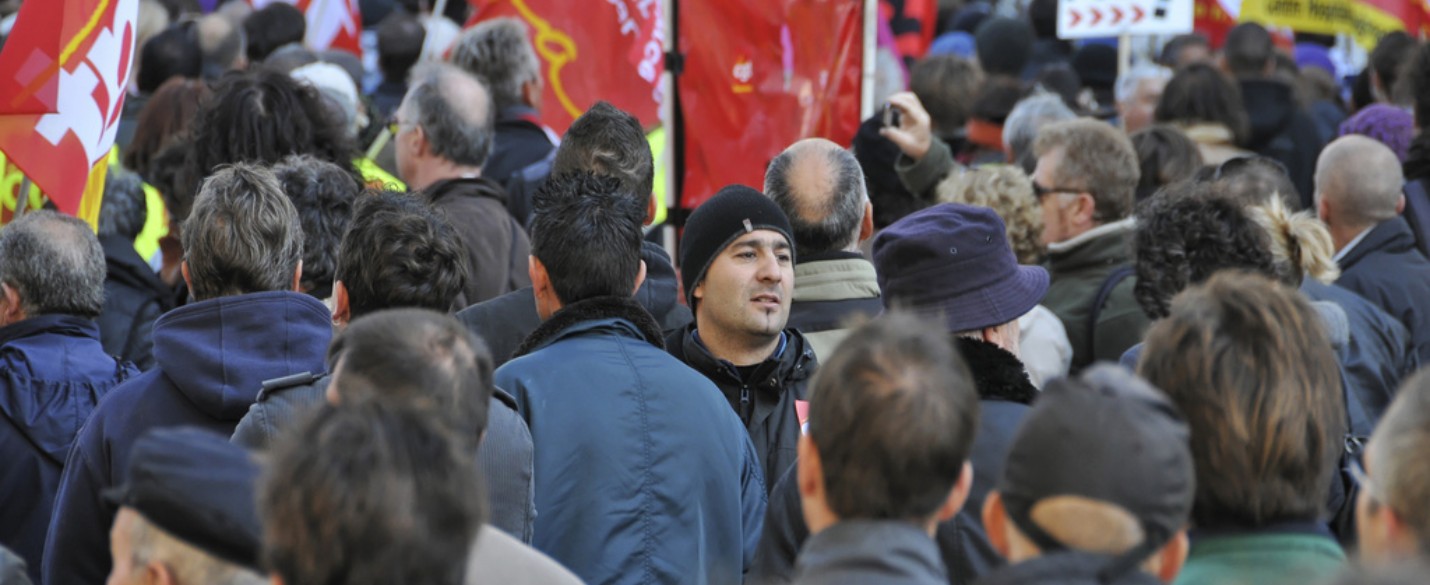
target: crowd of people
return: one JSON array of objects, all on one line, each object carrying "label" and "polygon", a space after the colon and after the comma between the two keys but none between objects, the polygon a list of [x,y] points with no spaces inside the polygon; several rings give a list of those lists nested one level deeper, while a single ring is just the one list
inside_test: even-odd
[{"label": "crowd of people", "polygon": [[1057,41],[1045,0],[1012,17],[978,0],[951,10],[926,48],[905,29],[880,81],[899,80],[850,144],[802,139],[770,159],[762,186],[728,185],[684,217],[673,253],[654,238],[656,161],[640,121],[606,102],[594,103],[559,139],[538,123],[542,74],[524,23],[496,18],[462,31],[423,0],[404,1],[376,26],[377,70],[346,53],[305,49],[303,13],[281,2],[256,11],[240,0],[199,15],[178,2],[140,1],[136,74],[97,226],[48,210],[30,210],[0,229],[0,584],[345,585],[573,584],[1220,584],[1419,583],[1430,567],[1430,381],[1430,247],[1430,57],[1430,45],[1398,33],[1381,40],[1364,72],[1342,77],[1316,36],[1288,50],[1258,24],[1238,24],[1216,49],[1195,34],[1171,39],[1157,58],[1118,73],[1105,45]]}]

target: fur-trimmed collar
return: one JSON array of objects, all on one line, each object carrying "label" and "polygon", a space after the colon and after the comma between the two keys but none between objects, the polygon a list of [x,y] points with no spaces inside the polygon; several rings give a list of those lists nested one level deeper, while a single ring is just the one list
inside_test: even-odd
[{"label": "fur-trimmed collar", "polygon": [[631,297],[602,296],[584,300],[565,306],[536,328],[517,349],[512,358],[520,357],[560,338],[567,331],[586,322],[613,319],[619,319],[629,322],[646,341],[663,350],[664,344],[661,328],[647,310]]},{"label": "fur-trimmed collar", "polygon": [[1031,404],[1038,394],[1036,387],[1032,384],[1021,361],[1014,355],[996,345],[983,340],[960,336],[955,338],[956,348],[968,364],[974,379],[975,386],[981,399],[1003,400],[1024,404]]}]

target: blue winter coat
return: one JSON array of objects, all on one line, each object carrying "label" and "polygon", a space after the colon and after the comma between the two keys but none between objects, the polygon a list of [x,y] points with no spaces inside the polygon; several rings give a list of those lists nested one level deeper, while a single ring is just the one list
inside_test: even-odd
[{"label": "blue winter coat", "polygon": [[101,400],[78,436],[68,458],[56,502],[42,565],[45,583],[53,585],[94,585],[105,581],[111,567],[107,535],[117,508],[104,500],[102,493],[107,489],[123,483],[130,447],[141,434],[154,428],[190,425],[229,437],[256,397],[263,381],[298,372],[325,372],[325,353],[332,334],[330,316],[324,304],[312,297],[292,292],[263,292],[207,300],[177,308],[157,319],[153,332],[155,367],[114,388]]},{"label": "blue winter coat", "polygon": [[104,394],[119,383],[139,372],[134,366],[105,354],[99,339],[99,329],[93,320],[69,315],[40,315],[0,328],[0,547],[7,547],[26,560],[31,580],[39,582],[40,564],[55,494],[59,487],[64,461],[81,426]]},{"label": "blue winter coat", "polygon": [[738,584],[753,558],[766,504],[759,459],[744,428],[714,384],[662,350],[660,327],[633,298],[600,297],[571,304],[543,323],[517,352],[517,357],[496,371],[497,385],[512,392],[534,441],[537,518],[533,544],[591,584]]},{"label": "blue winter coat", "polygon": [[1399,320],[1410,333],[1419,364],[1430,363],[1430,261],[1416,248],[1415,237],[1406,221],[1400,216],[1379,224],[1368,233],[1365,238],[1338,261],[1343,274],[1336,284],[1359,294]]}]

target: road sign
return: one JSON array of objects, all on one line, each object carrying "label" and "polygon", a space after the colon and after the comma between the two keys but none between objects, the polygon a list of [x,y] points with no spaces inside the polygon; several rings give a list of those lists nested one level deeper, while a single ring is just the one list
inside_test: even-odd
[{"label": "road sign", "polygon": [[1177,34],[1188,33],[1193,30],[1194,0],[1059,0],[1057,28],[1059,38],[1065,39],[1152,34]]}]

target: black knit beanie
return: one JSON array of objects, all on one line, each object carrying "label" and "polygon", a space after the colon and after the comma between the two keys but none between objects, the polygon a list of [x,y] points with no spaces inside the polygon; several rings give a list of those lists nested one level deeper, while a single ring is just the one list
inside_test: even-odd
[{"label": "black knit beanie", "polygon": [[791,255],[795,253],[791,225],[780,207],[757,190],[741,185],[730,185],[723,188],[693,211],[686,223],[680,246],[680,264],[687,303],[694,309],[694,291],[712,262],[728,245],[746,233],[762,229],[776,231],[783,235],[790,244]]}]

